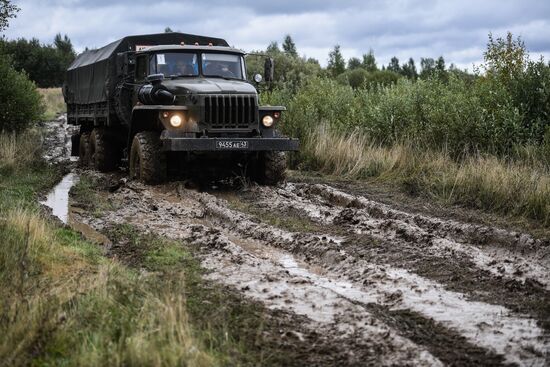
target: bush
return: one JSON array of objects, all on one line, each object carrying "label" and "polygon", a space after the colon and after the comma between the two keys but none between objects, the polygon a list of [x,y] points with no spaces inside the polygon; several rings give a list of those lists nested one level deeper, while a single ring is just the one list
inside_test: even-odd
[{"label": "bush", "polygon": [[447,82],[434,78],[416,81],[401,79],[394,85],[369,89],[354,89],[330,79],[317,78],[309,81],[292,97],[286,90],[277,90],[263,98],[274,104],[286,105],[288,109],[281,126],[284,133],[307,140],[309,133],[320,124],[326,124],[331,130],[347,133],[359,130],[366,134],[374,143],[389,145],[409,140],[415,144],[438,150],[443,149],[449,151],[455,158],[466,153],[489,152],[499,154],[507,154],[518,144],[524,143],[524,128],[521,122],[522,117],[506,90],[499,85],[482,78],[471,83],[451,74]]},{"label": "bush", "polygon": [[370,72],[362,68],[358,68],[353,70],[349,70],[337,77],[337,81],[341,84],[350,86],[355,89],[364,88],[370,89],[383,86],[388,86],[396,83],[401,77],[400,75],[394,72],[386,70],[383,71],[379,70],[372,71]]},{"label": "bush", "polygon": [[34,83],[30,81],[24,73],[17,72],[12,66],[8,57],[1,55],[0,60],[0,98],[0,131],[21,131],[33,123],[39,120],[44,112],[44,108],[40,94],[38,92]]}]

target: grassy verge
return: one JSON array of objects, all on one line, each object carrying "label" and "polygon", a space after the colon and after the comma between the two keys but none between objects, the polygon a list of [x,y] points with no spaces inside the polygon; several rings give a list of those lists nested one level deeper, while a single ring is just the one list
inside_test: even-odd
[{"label": "grassy verge", "polygon": [[66,106],[63,97],[62,93],[61,88],[43,88],[38,90],[43,99],[45,110],[43,118],[45,120],[50,120],[54,118],[58,115],[62,113],[66,112]]},{"label": "grassy verge", "polygon": [[[45,165],[35,158],[29,158],[28,162],[18,161],[8,164],[3,159],[11,149],[0,149],[0,159],[3,163],[0,176],[0,317],[0,366],[37,365],[100,366],[107,365],[217,365],[217,359],[194,334],[187,312],[185,294],[176,288],[167,286],[158,274],[140,272],[111,259],[103,257],[99,249],[68,229],[57,227],[43,216],[37,203],[38,196],[62,176],[58,168]],[[28,140],[3,136],[1,141],[15,139],[17,147],[23,147]],[[173,284],[184,284],[185,279],[174,279]]]},{"label": "grassy verge", "polygon": [[315,167],[323,173],[351,179],[373,178],[378,181],[394,184],[409,194],[425,196],[447,204],[460,205],[502,214],[527,218],[545,225],[550,225],[550,172],[548,167],[537,159],[529,160],[528,156],[520,160],[508,162],[493,156],[471,156],[460,161],[453,159],[445,152],[437,152],[416,147],[411,144],[397,144],[391,147],[383,147],[371,143],[365,135],[359,133],[346,135],[320,129],[312,133],[303,151]]}]

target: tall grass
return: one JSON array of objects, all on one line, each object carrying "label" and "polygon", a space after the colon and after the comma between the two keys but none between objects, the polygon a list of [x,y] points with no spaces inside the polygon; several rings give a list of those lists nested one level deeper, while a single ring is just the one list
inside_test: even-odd
[{"label": "tall grass", "polygon": [[317,169],[325,173],[356,179],[370,177],[395,183],[405,191],[426,196],[451,204],[458,204],[504,214],[530,218],[548,224],[550,213],[549,173],[550,169],[550,125],[545,132],[528,123],[506,88],[493,80],[481,78],[471,81],[450,74],[445,81],[437,78],[415,81],[401,79],[395,85],[374,87],[356,90],[328,79],[311,79],[294,95],[281,90],[262,96],[264,103],[286,105],[288,109],[279,125],[284,133],[301,139],[303,149],[291,160],[296,166]]},{"label": "tall grass", "polygon": [[45,165],[36,151],[36,141],[29,132],[17,135],[0,134],[0,336],[0,366],[45,365],[90,366],[121,366],[136,365],[159,366],[200,366],[216,364],[216,360],[197,338],[188,320],[183,277],[168,283],[156,272],[143,273],[130,269],[116,261],[102,256],[100,248],[84,240],[71,230],[59,228],[47,220],[38,207],[38,193],[53,184],[60,176],[56,167]]},{"label": "tall grass", "polygon": [[38,133],[30,131],[28,131],[21,133],[0,133],[0,170],[13,169],[17,167],[21,167],[36,161],[41,149],[40,143],[41,139]]},{"label": "tall grass", "polygon": [[3,316],[0,321],[0,359],[2,365],[27,365],[32,358],[37,363],[81,366],[126,365],[170,366],[183,365],[211,365],[213,360],[193,337],[188,321],[183,293],[174,293],[173,289],[152,287],[153,278],[129,270],[120,264],[102,258],[98,250],[67,231],[54,229],[37,214],[26,210],[15,209],[10,211],[0,225],[0,304]]},{"label": "tall grass", "polygon": [[54,118],[58,115],[62,113],[66,112],[66,106],[63,97],[61,88],[39,88],[38,91],[42,97],[45,108],[43,115],[43,120],[50,120]]},{"label": "tall grass", "polygon": [[375,143],[360,131],[344,134],[322,126],[310,133],[303,151],[313,167],[325,173],[351,179],[375,178],[381,181],[396,183],[405,191],[430,197],[449,204],[456,204],[493,211],[498,213],[521,216],[537,220],[546,225],[550,225],[550,170],[537,159],[530,161],[508,161],[489,155],[469,155],[465,158],[457,161],[445,150],[435,151],[416,146],[409,142],[399,143],[388,147]]}]

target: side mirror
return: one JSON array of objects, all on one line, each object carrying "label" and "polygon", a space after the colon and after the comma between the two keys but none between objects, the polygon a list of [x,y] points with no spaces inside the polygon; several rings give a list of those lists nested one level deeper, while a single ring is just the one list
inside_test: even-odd
[{"label": "side mirror", "polygon": [[158,74],[152,74],[147,76],[146,80],[150,83],[154,85],[160,83],[164,80],[164,74],[160,73]]},{"label": "side mirror", "polygon": [[273,58],[266,58],[264,65],[264,71],[265,81],[268,82],[272,82],[274,78],[274,62]]}]

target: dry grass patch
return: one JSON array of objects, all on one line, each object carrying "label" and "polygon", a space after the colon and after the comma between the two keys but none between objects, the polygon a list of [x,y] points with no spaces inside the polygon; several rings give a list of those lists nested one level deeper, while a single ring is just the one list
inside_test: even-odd
[{"label": "dry grass patch", "polygon": [[305,153],[311,157],[315,166],[324,173],[351,179],[374,178],[378,180],[398,183],[402,189],[412,194],[422,194],[451,204],[455,204],[534,219],[546,225],[550,224],[550,171],[545,164],[533,158],[508,161],[491,156],[471,156],[462,160],[452,159],[448,152],[436,152],[416,147],[412,144],[397,144],[390,147],[385,147],[371,143],[367,136],[361,133],[343,134],[320,128],[312,134],[305,147]]},{"label": "dry grass patch", "polygon": [[62,92],[61,88],[39,88],[38,90],[43,100],[45,107],[44,120],[50,120],[54,118],[58,115],[66,112],[66,106],[64,101]]},{"label": "dry grass patch", "polygon": [[[55,229],[35,212],[25,209],[13,208],[0,222],[0,310],[3,316],[0,320],[0,332],[4,336],[0,341],[0,365],[13,366],[30,364],[88,366],[124,366],[128,365],[173,366],[183,365],[198,366],[212,365],[215,361],[193,335],[189,323],[182,289],[160,286],[157,274],[142,274],[101,256],[100,250],[67,229]],[[181,278],[177,283],[182,287],[184,283]]]},{"label": "dry grass patch", "polygon": [[19,134],[15,133],[0,133],[0,169],[9,169],[23,166],[36,160],[36,156],[39,155],[41,138],[38,133],[29,131]]}]

